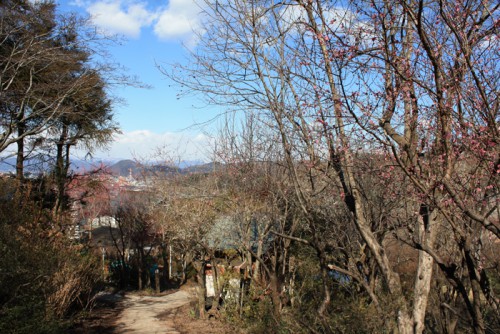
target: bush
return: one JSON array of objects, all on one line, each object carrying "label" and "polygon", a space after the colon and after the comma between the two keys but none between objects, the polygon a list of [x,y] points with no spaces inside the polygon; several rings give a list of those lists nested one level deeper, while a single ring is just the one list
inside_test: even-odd
[{"label": "bush", "polygon": [[92,300],[93,290],[100,276],[99,262],[78,245],[72,245],[53,223],[50,212],[31,200],[28,192],[20,192],[4,181],[0,185],[0,247],[0,326],[0,333],[59,333],[70,324],[68,318],[76,312],[89,306]]}]

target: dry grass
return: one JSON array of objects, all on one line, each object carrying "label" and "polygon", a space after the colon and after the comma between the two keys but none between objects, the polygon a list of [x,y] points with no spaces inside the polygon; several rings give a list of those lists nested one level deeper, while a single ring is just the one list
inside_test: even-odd
[{"label": "dry grass", "polygon": [[176,329],[183,334],[230,334],[245,333],[242,330],[234,327],[229,324],[217,319],[196,319],[194,316],[194,310],[195,306],[191,304],[173,310],[172,313],[166,314],[162,314],[163,317],[172,317]]}]

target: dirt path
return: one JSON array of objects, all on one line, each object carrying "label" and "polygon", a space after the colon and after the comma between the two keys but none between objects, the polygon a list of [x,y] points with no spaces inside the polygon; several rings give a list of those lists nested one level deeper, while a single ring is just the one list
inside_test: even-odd
[{"label": "dirt path", "polygon": [[193,299],[193,295],[188,291],[181,290],[171,294],[160,296],[147,296],[132,294],[127,294],[121,302],[123,309],[115,323],[114,333],[125,334],[137,333],[150,334],[181,334],[175,327],[174,320],[174,310],[188,304]]},{"label": "dirt path", "polygon": [[193,306],[190,302],[196,299],[194,287],[185,287],[181,290],[171,293],[164,293],[159,296],[153,296],[130,292],[125,295],[104,293],[98,297],[98,305],[89,317],[83,319],[69,330],[68,334],[131,334],[135,333],[148,334],[228,334],[241,333],[241,331],[228,324],[215,319],[205,320],[193,317]]}]

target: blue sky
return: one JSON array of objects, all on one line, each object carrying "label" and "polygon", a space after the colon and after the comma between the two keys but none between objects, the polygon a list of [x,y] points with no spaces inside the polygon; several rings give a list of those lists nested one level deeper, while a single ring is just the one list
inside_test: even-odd
[{"label": "blue sky", "polygon": [[204,152],[207,147],[208,139],[205,133],[211,129],[194,126],[193,124],[206,122],[217,114],[217,108],[197,108],[204,104],[193,98],[176,98],[177,89],[154,65],[159,64],[163,65],[183,61],[187,55],[183,45],[195,48],[196,40],[193,30],[201,29],[198,18],[199,7],[191,0],[150,0],[146,1],[128,0],[58,0],[60,11],[70,11],[90,16],[94,25],[107,34],[117,35],[124,38],[122,43],[108,49],[113,59],[128,69],[127,74],[137,76],[139,80],[152,87],[148,89],[125,87],[114,89],[113,93],[125,101],[125,105],[116,105],[115,112],[124,134],[117,135],[115,141],[107,152],[96,152],[95,156],[102,158],[134,158],[147,159],[154,158],[159,147],[163,153],[161,159],[178,158],[189,160],[206,159]]}]

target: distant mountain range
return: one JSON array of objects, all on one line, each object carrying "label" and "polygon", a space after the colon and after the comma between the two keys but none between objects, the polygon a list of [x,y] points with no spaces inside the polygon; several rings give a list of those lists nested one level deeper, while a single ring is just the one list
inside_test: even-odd
[{"label": "distant mountain range", "polygon": [[[96,159],[90,160],[72,159],[71,164],[71,171],[78,173],[83,173],[101,168],[105,169],[111,173],[118,176],[128,176],[131,174],[137,176],[143,173],[159,173],[163,174],[180,173],[204,173],[213,171],[214,167],[214,163],[204,163],[198,160],[182,161],[175,165],[169,165],[157,162],[143,163],[128,159],[123,160],[111,159]],[[25,172],[37,174],[49,170],[51,167],[49,162],[38,159],[30,159],[25,162]],[[16,157],[0,158],[0,173],[15,173]]]},{"label": "distant mountain range", "polygon": [[215,166],[213,163],[203,163],[198,161],[189,163],[185,161],[173,166],[160,163],[143,164],[132,160],[122,160],[108,167],[108,169],[113,175],[127,176],[131,174],[133,176],[145,174],[163,174],[165,175],[178,173],[182,174],[195,173],[207,173],[213,171]]},{"label": "distant mountain range", "polygon": [[[97,159],[89,160],[75,159],[71,159],[71,170],[75,172],[83,172],[97,169],[101,166],[109,166],[114,164],[118,161],[113,159],[105,160]],[[26,160],[24,166],[26,172],[35,173],[33,174],[41,173],[45,171],[50,170],[54,160],[50,160],[41,158],[32,158]],[[0,157],[0,172],[5,173],[15,173],[16,158],[12,157],[4,158]]]}]

